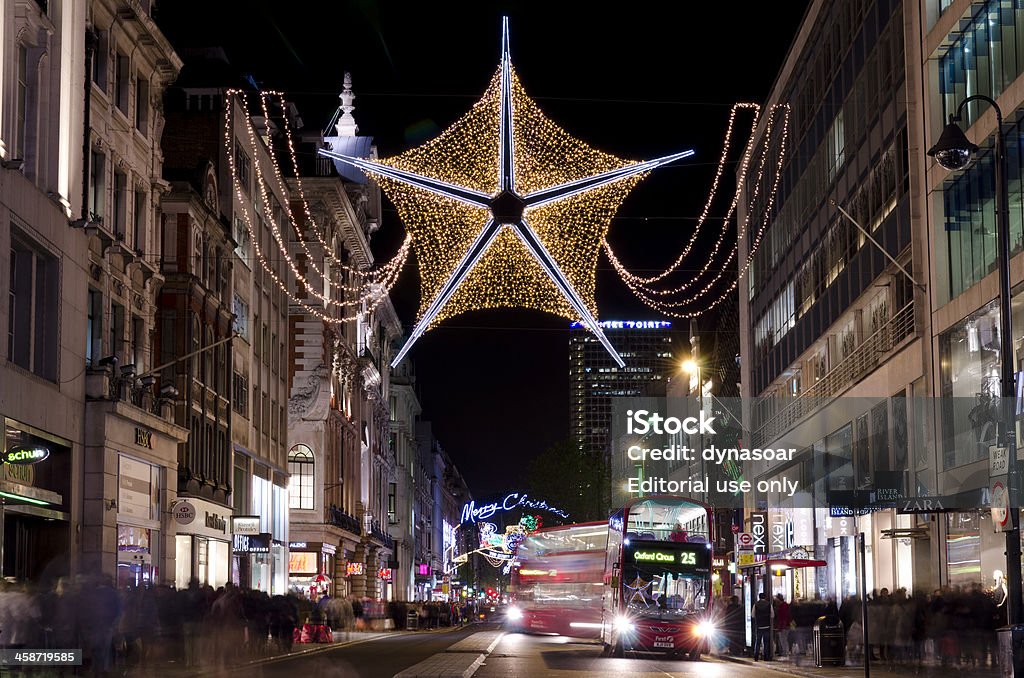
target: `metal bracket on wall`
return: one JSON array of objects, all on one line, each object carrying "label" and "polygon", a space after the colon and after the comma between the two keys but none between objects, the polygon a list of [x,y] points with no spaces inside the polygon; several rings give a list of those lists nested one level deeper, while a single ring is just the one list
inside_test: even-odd
[{"label": "metal bracket on wall", "polygon": [[917,282],[909,272],[860,224],[841,206],[834,200],[830,200],[830,203],[838,209],[865,237],[870,242],[894,265],[908,278],[914,287],[926,292],[927,290],[926,286],[922,283]]}]

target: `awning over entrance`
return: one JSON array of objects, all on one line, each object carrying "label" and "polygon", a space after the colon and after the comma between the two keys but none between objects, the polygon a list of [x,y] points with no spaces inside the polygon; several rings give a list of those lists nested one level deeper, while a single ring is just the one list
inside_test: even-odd
[{"label": "awning over entrance", "polygon": [[773,570],[810,567],[823,567],[827,566],[827,562],[823,560],[811,559],[785,558],[776,558],[758,561],[748,564],[740,565],[740,569],[747,569],[755,567],[765,566]]}]

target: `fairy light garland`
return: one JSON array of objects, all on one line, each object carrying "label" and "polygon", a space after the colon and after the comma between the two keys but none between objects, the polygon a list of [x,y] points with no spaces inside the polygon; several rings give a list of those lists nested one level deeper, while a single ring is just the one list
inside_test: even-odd
[{"label": "fairy light garland", "polygon": [[[765,129],[764,146],[753,194],[748,209],[758,197],[762,184],[766,162],[773,138],[774,117],[777,110],[783,110],[782,130],[779,136],[777,161],[761,222],[746,257],[735,278],[714,300],[700,309],[686,312],[678,312],[673,309],[691,305],[711,292],[716,283],[722,278],[728,266],[738,254],[738,247],[731,249],[728,256],[719,269],[717,275],[695,294],[684,300],[672,301],[662,301],[651,297],[650,281],[663,279],[671,271],[648,278],[633,275],[623,266],[605,240],[604,245],[605,251],[617,272],[630,289],[639,299],[652,308],[671,317],[682,318],[692,318],[701,316],[721,304],[738,285],[739,281],[749,268],[769,223],[786,156],[790,108],[789,104],[780,104],[772,107]],[[676,294],[694,284],[710,267],[721,244],[721,236],[705,265],[695,279],[667,292]],[[729,220],[737,205],[745,177],[745,170],[737,183],[737,191],[725,222]],[[751,210],[749,208],[744,219],[737,227],[737,242],[743,238],[749,224]],[[748,144],[748,151],[754,140]],[[663,289],[652,292],[665,292]]]},{"label": "fairy light garland", "polygon": [[[252,165],[254,169],[256,182],[260,195],[263,213],[270,225],[270,229],[286,263],[299,283],[304,286],[307,293],[327,306],[353,306],[354,300],[338,301],[318,292],[315,286],[311,284],[299,270],[297,265],[289,253],[288,248],[275,218],[270,208],[271,204],[267,191],[267,187],[263,177],[262,164],[255,159],[258,154],[258,143],[250,115],[245,115],[245,129],[249,137],[250,145],[254,158]],[[243,110],[249,111],[247,94],[243,91],[236,91],[242,102]],[[299,241],[304,242],[299,233]],[[312,261],[313,256],[307,252]],[[271,157],[274,153],[268,153]]]},{"label": "fairy light garland", "polygon": [[[310,211],[302,188],[295,156],[291,141],[290,126],[285,115],[282,126],[286,137],[300,200],[304,207],[306,218],[306,228],[312,231],[329,259],[338,266],[348,269],[333,253],[333,248],[326,243],[320,233]],[[282,208],[290,223],[300,246],[308,258],[307,263],[324,282],[328,289],[333,286],[340,286],[352,292],[352,288],[344,284],[335,283],[316,262],[317,257],[310,251],[304,236],[291,208],[290,201],[286,201]],[[283,193],[288,193],[275,154],[270,152],[271,164],[279,189]],[[270,121],[269,108],[267,104],[267,97],[270,93],[261,91],[259,95],[261,108],[265,120]],[[283,111],[284,107],[284,100],[278,92],[272,92],[278,96]]]},{"label": "fairy light garland", "polygon": [[[372,276],[372,272],[363,271],[344,264],[334,255],[332,246],[325,242],[319,231],[301,187],[301,183],[289,126],[286,119],[283,125],[299,189],[299,195],[307,220],[308,228],[312,230],[328,258],[335,262],[340,270],[351,272],[363,280]],[[332,286],[350,293],[361,295],[366,283],[354,285],[333,281],[316,262],[317,258],[309,249],[306,240],[291,208],[290,201],[286,200],[282,202],[282,210],[288,219],[298,242],[307,257],[306,263],[320,276],[329,292]],[[291,258],[275,217],[270,210],[270,204],[261,164],[254,163],[256,181],[262,199],[263,213],[271,225],[271,230],[282,254],[298,281],[309,290],[312,286],[299,271]],[[288,193],[275,154],[271,152],[268,156],[279,190],[283,193]],[[332,300],[313,291],[312,295],[327,305],[349,306],[359,305],[360,300]],[[253,154],[257,154],[257,141],[251,118],[247,114],[245,126]],[[283,108],[284,100],[280,92],[260,92],[260,100],[264,119],[269,121],[270,117],[266,101],[266,94],[278,95]],[[244,110],[248,111],[248,96],[243,90],[229,90],[229,94],[234,94],[242,100]]]},{"label": "fairy light garland", "polygon": [[[785,111],[782,130],[779,143],[779,158],[775,166],[774,178],[766,199],[766,205],[761,225],[752,244],[745,263],[738,272],[736,279],[726,294],[732,290],[753,261],[753,256],[770,221],[770,216],[777,192],[777,188],[782,175],[782,168],[785,160],[786,144],[788,136],[789,105],[782,105]],[[765,134],[764,149],[761,165],[752,196],[749,202],[746,217],[738,229],[737,242],[745,235],[753,205],[759,196],[766,162],[771,147],[774,113],[769,119]],[[717,274],[694,298],[700,298],[710,290],[725,273],[728,266],[738,254],[738,248],[732,248],[722,267]],[[673,303],[671,307],[680,307]]]},{"label": "fairy light garland", "polygon": [[[765,213],[765,218],[752,246],[746,261],[731,284],[726,287],[719,296],[710,303],[698,310],[680,313],[670,309],[682,307],[692,303],[707,294],[724,273],[726,265],[735,257],[738,251],[734,248],[717,276],[704,287],[700,292],[689,299],[676,302],[664,302],[648,297],[642,290],[631,288],[641,301],[658,311],[669,316],[679,318],[691,318],[698,317],[720,305],[738,285],[740,279],[753,261],[753,257],[768,222],[768,216],[774,197],[774,192],[778,182],[778,173],[772,188],[772,195]],[[740,238],[744,231],[740,230]]]},{"label": "fairy light garland", "polygon": [[[703,278],[714,262],[728,230],[728,225],[737,207],[745,180],[750,157],[750,152],[755,142],[752,135],[744,154],[744,158],[737,179],[737,188],[729,209],[723,219],[723,227],[710,253],[706,258],[704,265],[692,279],[674,288],[665,290],[657,290],[644,283],[636,276],[626,273],[626,282],[630,289],[639,295],[650,294],[665,296],[678,294],[688,289]],[[767,120],[764,138],[764,146],[761,155],[753,194],[748,202],[746,215],[743,223],[738,225],[738,240],[745,233],[752,207],[760,195],[761,181],[767,164],[775,121],[775,110],[779,107],[774,107]],[[686,300],[675,302],[658,302],[668,307],[678,307],[692,303],[703,296],[724,274],[736,253],[734,248],[718,270],[718,275],[700,292]],[[621,269],[621,264],[606,242],[605,247],[610,260],[617,269]],[[783,159],[782,156],[776,166],[780,172]],[[774,199],[774,185],[770,198]],[[776,173],[776,184],[780,175]],[[784,150],[785,138],[781,143]],[[787,132],[784,128],[783,135]]]},{"label": "fairy light garland", "polygon": [[[271,230],[285,260],[299,284],[303,286],[306,292],[327,306],[349,307],[350,306],[361,306],[366,297],[365,284],[355,287],[343,284],[339,285],[345,290],[359,295],[358,299],[336,300],[318,292],[298,269],[297,265],[288,253],[287,246],[271,211],[262,169],[262,164],[254,161],[255,177],[260,193],[264,216],[271,225]],[[290,208],[286,210],[298,239],[303,246],[309,258],[308,263],[326,279],[321,270],[312,262],[315,258],[305,245],[297,224],[291,216]],[[258,147],[255,132],[250,118],[246,116],[246,128],[255,158]],[[245,92],[237,92],[243,104],[244,110],[248,110],[248,99]],[[276,173],[279,171],[272,153],[268,153]],[[281,190],[285,190],[283,183],[278,172]]]},{"label": "fairy light garland", "polygon": [[[712,183],[708,198],[701,213],[698,217],[689,241],[675,260],[663,272],[651,277],[641,277],[623,270],[631,283],[645,288],[649,293],[666,296],[677,292],[673,290],[659,290],[649,286],[672,274],[683,263],[698,239],[701,229],[708,217],[716,197],[720,181],[726,167],[732,140],[734,126],[738,111],[742,109],[753,110],[750,133],[743,154],[737,179],[737,187],[729,209],[722,221],[722,227],[716,247],[720,244],[729,224],[729,220],[736,209],[754,145],[753,136],[760,118],[760,105],[753,103],[737,103],[732,106],[723,143],[723,148]],[[613,253],[609,244],[605,241],[604,248],[613,264],[617,265],[619,260]],[[705,273],[713,260],[710,256],[697,277]]]},{"label": "fairy light garland", "polygon": [[[396,281],[407,260],[411,244],[411,238],[408,234],[395,257],[382,267],[372,272],[381,280],[357,287],[345,286],[347,290],[357,292],[358,298],[340,302],[328,299],[316,292],[308,281],[297,271],[294,263],[282,246],[282,251],[299,284],[316,298],[342,308],[354,306],[363,307],[353,315],[337,317],[326,313],[310,305],[306,299],[300,299],[288,289],[288,285],[268,263],[259,244],[259,237],[253,225],[247,201],[242,191],[234,158],[233,145],[232,103],[228,101],[225,107],[225,145],[233,188],[241,208],[242,216],[258,261],[264,270],[293,303],[303,308],[306,313],[325,322],[335,324],[353,321],[366,314],[372,313],[383,300],[388,298],[388,293]],[[253,161],[265,214],[272,225],[271,229],[280,248],[282,241],[276,223],[267,210],[268,201],[258,158],[254,132],[247,114],[246,127],[254,153]],[[245,93],[230,89],[226,94],[238,96],[242,103],[243,112],[248,110]]]},{"label": "fairy light garland", "polygon": [[[313,216],[305,195],[293,140],[290,121],[284,115],[282,124],[298,194],[306,218],[306,222],[332,263],[342,270],[349,271],[361,276],[368,272],[347,265],[334,254],[333,247],[324,240]],[[265,117],[269,120],[269,112],[266,98],[269,94],[277,97],[279,106],[285,111],[286,102],[282,93],[274,91],[272,92],[261,92],[261,104]],[[283,185],[280,169],[276,159],[272,154],[272,164],[279,182]],[[298,235],[298,226],[289,205],[286,211]],[[314,263],[313,268],[323,277],[322,272]],[[310,254],[304,243],[303,247],[307,254]],[[332,281],[328,280],[328,284],[337,284]]]}]

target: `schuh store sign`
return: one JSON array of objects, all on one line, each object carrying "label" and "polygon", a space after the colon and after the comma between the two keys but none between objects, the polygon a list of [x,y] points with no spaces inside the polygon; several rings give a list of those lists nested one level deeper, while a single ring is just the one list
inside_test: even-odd
[{"label": "schuh store sign", "polygon": [[13,447],[5,451],[2,456],[2,461],[5,463],[19,465],[26,465],[35,464],[47,459],[50,454],[49,449],[41,446],[23,445]]}]

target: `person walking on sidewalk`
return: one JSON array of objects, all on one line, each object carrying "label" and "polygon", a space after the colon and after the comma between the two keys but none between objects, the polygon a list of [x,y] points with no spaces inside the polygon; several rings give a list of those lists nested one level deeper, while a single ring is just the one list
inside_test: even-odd
[{"label": "person walking on sidewalk", "polygon": [[752,656],[754,661],[757,661],[759,649],[763,660],[771,660],[772,625],[773,609],[764,592],[761,592],[754,606],[755,635]]},{"label": "person walking on sidewalk", "polygon": [[774,611],[775,617],[775,654],[779,656],[788,656],[790,652],[790,647],[789,636],[791,621],[790,606],[781,593],[777,593],[775,597]]}]

